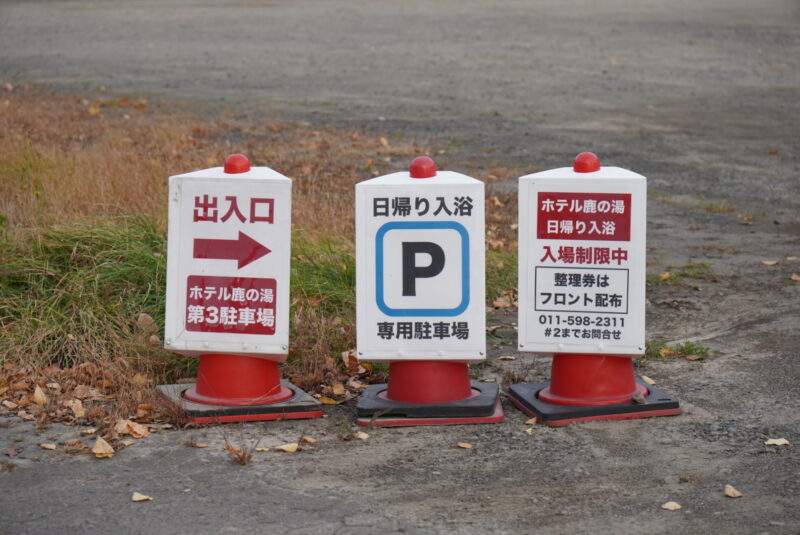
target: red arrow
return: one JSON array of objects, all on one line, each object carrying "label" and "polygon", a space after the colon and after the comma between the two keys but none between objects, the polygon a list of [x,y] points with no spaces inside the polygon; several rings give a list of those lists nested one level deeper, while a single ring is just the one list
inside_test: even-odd
[{"label": "red arrow", "polygon": [[239,230],[238,239],[233,240],[215,239],[194,239],[194,250],[193,254],[194,258],[215,259],[225,259],[238,260],[238,267],[239,269],[271,252],[272,251],[251,238]]}]

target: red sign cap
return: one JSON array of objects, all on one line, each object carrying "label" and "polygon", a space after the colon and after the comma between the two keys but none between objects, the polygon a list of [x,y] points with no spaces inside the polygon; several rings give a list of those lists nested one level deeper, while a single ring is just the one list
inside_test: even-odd
[{"label": "red sign cap", "polygon": [[593,152],[582,152],[574,159],[573,170],[578,173],[587,173],[599,171],[601,166],[599,158]]},{"label": "red sign cap", "polygon": [[227,174],[235,174],[248,172],[251,168],[248,158],[242,154],[236,153],[228,156],[224,164],[224,172]]},{"label": "red sign cap", "polygon": [[411,178],[428,178],[436,176],[437,170],[435,162],[430,157],[424,156],[420,156],[413,160],[410,166],[409,172]]}]

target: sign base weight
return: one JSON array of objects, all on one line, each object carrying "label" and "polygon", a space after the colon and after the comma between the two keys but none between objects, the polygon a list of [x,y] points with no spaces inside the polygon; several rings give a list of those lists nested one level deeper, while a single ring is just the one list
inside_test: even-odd
[{"label": "sign base weight", "polygon": [[510,385],[508,397],[518,408],[528,415],[537,417],[540,422],[552,426],[564,426],[573,422],[599,420],[619,420],[663,416],[679,415],[682,409],[678,400],[660,389],[645,383],[640,379],[636,377],[636,384],[644,387],[648,393],[643,404],[633,401],[615,404],[586,406],[560,405],[545,402],[539,399],[538,394],[551,383],[549,382]]},{"label": "sign base weight", "polygon": [[375,427],[391,427],[410,426],[497,423],[503,421],[504,415],[499,400],[499,389],[497,384],[472,381],[470,385],[474,395],[464,399],[438,403],[414,403],[394,401],[386,398],[387,384],[370,385],[358,399],[356,410],[358,418],[357,424],[363,426],[371,425]]},{"label": "sign base weight", "polygon": [[179,409],[187,421],[200,424],[212,424],[232,422],[260,421],[317,418],[324,416],[318,401],[288,381],[283,380],[282,386],[292,391],[292,396],[284,401],[260,405],[211,405],[199,403],[186,399],[183,394],[195,385],[193,383],[162,385],[157,386],[157,391],[171,404]]}]

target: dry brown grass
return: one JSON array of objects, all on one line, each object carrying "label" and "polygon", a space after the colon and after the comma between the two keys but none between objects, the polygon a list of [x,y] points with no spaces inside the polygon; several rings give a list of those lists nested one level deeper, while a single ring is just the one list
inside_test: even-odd
[{"label": "dry brown grass", "polygon": [[398,142],[388,143],[385,138],[364,136],[356,131],[318,131],[307,125],[247,122],[234,118],[206,120],[197,116],[163,111],[137,99],[89,100],[31,90],[0,93],[0,210],[11,227],[26,227],[78,220],[91,215],[140,213],[164,225],[166,213],[166,178],[173,174],[222,165],[226,156],[237,151],[246,154],[254,165],[266,165],[294,179],[293,219],[297,227],[338,235],[353,235],[353,184],[386,171],[398,162],[403,165],[425,150],[412,143]]}]

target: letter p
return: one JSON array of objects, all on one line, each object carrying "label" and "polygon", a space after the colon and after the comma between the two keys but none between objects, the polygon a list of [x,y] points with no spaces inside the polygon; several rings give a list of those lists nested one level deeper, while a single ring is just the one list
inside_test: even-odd
[{"label": "letter p", "polygon": [[[445,255],[443,249],[435,243],[429,242],[402,242],[402,267],[403,271],[402,292],[402,296],[416,296],[416,280],[419,278],[428,278],[433,277],[441,273],[445,265]],[[423,253],[429,255],[431,261],[426,265],[417,265],[416,261],[418,253]]]}]

